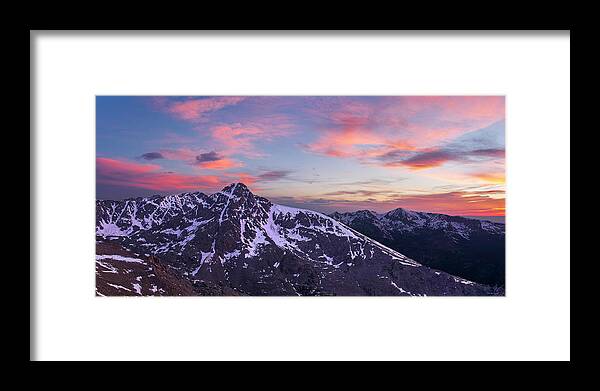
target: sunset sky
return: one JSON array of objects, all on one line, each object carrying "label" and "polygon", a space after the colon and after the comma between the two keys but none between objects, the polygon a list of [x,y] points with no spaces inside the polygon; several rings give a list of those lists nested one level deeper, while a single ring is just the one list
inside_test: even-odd
[{"label": "sunset sky", "polygon": [[383,212],[400,207],[415,210],[467,216],[503,216],[505,209],[505,101],[503,96],[432,97],[428,96],[386,97],[265,96],[235,97],[122,97],[100,96],[96,98],[97,152],[97,199],[110,199],[198,191],[210,194],[233,182],[243,182],[255,193],[278,203],[325,212],[367,209]]}]

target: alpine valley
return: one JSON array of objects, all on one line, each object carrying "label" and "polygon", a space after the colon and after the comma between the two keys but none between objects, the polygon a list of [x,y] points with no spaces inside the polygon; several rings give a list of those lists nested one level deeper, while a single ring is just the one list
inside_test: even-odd
[{"label": "alpine valley", "polygon": [[193,296],[197,295],[304,296],[490,296],[504,295],[504,224],[396,209],[383,215],[368,211],[327,215],[312,211],[275,204],[265,198],[255,195],[242,183],[235,183],[212,195],[196,192],[175,195],[128,199],[120,201],[96,200],[96,294],[100,296],[143,295]]}]

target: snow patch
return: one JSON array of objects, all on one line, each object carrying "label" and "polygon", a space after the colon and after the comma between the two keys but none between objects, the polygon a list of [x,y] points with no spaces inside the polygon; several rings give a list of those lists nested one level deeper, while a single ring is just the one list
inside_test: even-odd
[{"label": "snow patch", "polygon": [[107,259],[120,261],[134,263],[139,263],[143,264],[147,263],[143,260],[138,258],[126,257],[125,257],[118,255],[96,255],[96,260],[102,260]]},{"label": "snow patch", "polygon": [[127,236],[128,232],[127,231],[123,231],[120,227],[113,223],[106,223],[105,221],[101,221],[100,223],[100,227],[96,230],[97,235],[100,235],[104,237],[109,236]]},{"label": "snow patch", "polygon": [[141,285],[136,283],[132,284],[132,285],[135,291],[138,295],[142,295],[141,289]]},{"label": "snow patch", "polygon": [[108,273],[118,273],[118,269],[107,263],[98,260],[96,261],[97,265],[98,265],[102,267],[107,270],[101,270],[101,272]]},{"label": "snow patch", "polygon": [[390,280],[391,285],[393,286],[400,291],[400,292],[405,293],[412,296],[412,293],[403,289],[404,288],[399,287],[395,282]]},{"label": "snow patch", "polygon": [[214,254],[214,240],[212,246],[212,251],[210,252],[201,252],[200,262],[198,267],[191,272],[192,276],[195,276],[198,272],[204,263],[210,260]]},{"label": "snow patch", "polygon": [[455,282],[464,284],[468,285],[472,285],[475,284],[471,281],[457,277],[453,277]]},{"label": "snow patch", "polygon": [[106,284],[110,286],[111,286],[117,289],[120,289],[125,290],[131,292],[131,290],[127,288],[120,285],[113,284],[109,283]]},{"label": "snow patch", "polygon": [[241,254],[240,250],[235,250],[235,251],[224,254],[224,256],[225,260],[229,260],[229,259],[237,257]]}]

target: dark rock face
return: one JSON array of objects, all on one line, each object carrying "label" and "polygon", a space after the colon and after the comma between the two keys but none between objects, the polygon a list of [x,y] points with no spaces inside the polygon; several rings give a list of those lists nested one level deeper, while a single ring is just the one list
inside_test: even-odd
[{"label": "dark rock face", "polygon": [[505,228],[504,224],[439,214],[417,212],[401,209],[396,209],[382,215],[372,211],[360,211],[348,213],[332,213],[331,217],[364,234],[406,255],[422,264],[483,284],[497,286],[505,286]]},{"label": "dark rock face", "polygon": [[330,217],[316,212],[273,204],[264,198],[253,195],[245,185],[237,182],[214,194],[191,193],[162,197],[139,198],[120,201],[97,200],[97,242],[113,244],[145,258],[157,260],[170,274],[190,283],[192,291],[184,289],[189,295],[234,294],[262,296],[277,295],[475,295],[502,295],[503,291],[479,284],[424,266],[352,229]]},{"label": "dark rock face", "polygon": [[240,293],[222,284],[197,282],[199,283],[192,283],[187,279],[180,276],[167,265],[162,264],[159,259],[153,256],[146,257],[131,251],[114,242],[98,242],[96,252],[96,296],[188,296],[203,295],[212,296],[235,295],[241,295]]}]

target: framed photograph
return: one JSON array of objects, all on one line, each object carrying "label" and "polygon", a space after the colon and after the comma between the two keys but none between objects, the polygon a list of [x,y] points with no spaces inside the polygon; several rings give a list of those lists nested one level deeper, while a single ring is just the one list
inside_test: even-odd
[{"label": "framed photograph", "polygon": [[100,296],[141,295],[212,296],[234,295],[271,296],[504,296],[505,272],[505,98],[501,96],[211,96],[207,97],[137,96],[97,96],[96,101],[96,294]]},{"label": "framed photograph", "polygon": [[506,33],[385,31],[364,33],[175,31],[162,33],[31,31],[32,124],[34,232],[32,237],[31,360],[220,361],[570,361],[570,31]]}]

